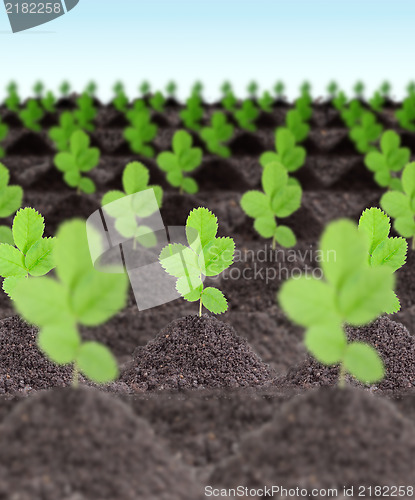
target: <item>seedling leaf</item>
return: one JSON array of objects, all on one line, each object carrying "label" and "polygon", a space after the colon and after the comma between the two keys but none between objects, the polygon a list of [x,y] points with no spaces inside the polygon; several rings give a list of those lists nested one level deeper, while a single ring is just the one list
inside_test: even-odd
[{"label": "seedling leaf", "polygon": [[118,370],[117,363],[114,357],[107,347],[97,342],[84,342],[80,348],[76,360],[80,371],[90,379],[99,384],[104,384],[112,381],[116,379],[118,375]]},{"label": "seedling leaf", "polygon": [[384,365],[376,350],[367,344],[356,342],[352,342],[347,346],[344,358],[344,367],[356,378],[365,383],[374,383],[383,379],[385,372]]},{"label": "seedling leaf", "polygon": [[220,314],[225,312],[228,308],[228,304],[226,299],[221,291],[217,289],[212,287],[204,288],[201,299],[203,306],[214,314]]}]

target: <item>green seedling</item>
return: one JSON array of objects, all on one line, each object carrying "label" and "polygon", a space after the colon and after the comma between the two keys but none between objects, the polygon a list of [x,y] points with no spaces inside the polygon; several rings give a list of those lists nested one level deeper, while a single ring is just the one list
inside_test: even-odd
[{"label": "green seedling", "polygon": [[397,110],[395,114],[400,126],[404,129],[412,132],[415,131],[415,92],[411,94],[403,101],[401,109]]},{"label": "green seedling", "polygon": [[167,174],[166,177],[169,184],[176,188],[179,188],[181,193],[185,192],[191,194],[197,193],[199,188],[197,182],[193,179],[184,175],[195,170],[202,162],[203,153],[200,148],[192,147],[193,143],[192,136],[184,130],[175,132],[172,141],[172,152],[162,152],[157,157],[157,165]]},{"label": "green seedling", "polygon": [[394,176],[392,172],[400,172],[409,161],[411,153],[410,149],[400,147],[401,141],[400,137],[395,131],[387,131],[383,133],[380,142],[380,150],[372,151],[366,154],[365,159],[365,166],[374,173],[375,181],[382,187],[387,187],[396,190],[401,191],[402,187],[400,179]]},{"label": "green seedling", "polygon": [[54,164],[64,175],[64,180],[71,188],[77,188],[77,193],[83,192],[89,194],[94,193],[96,189],[94,182],[89,177],[83,177],[83,173],[90,171],[98,165],[100,158],[100,152],[98,148],[91,148],[89,135],[80,130],[76,130],[72,135],[70,139],[70,144],[69,151],[59,152],[54,158]]},{"label": "green seedling", "polygon": [[307,121],[311,118],[312,114],[311,101],[311,99],[307,94],[303,94],[302,97],[298,98],[295,102],[295,108],[300,114],[302,121],[306,122]]},{"label": "green seedling", "polygon": [[14,219],[12,227],[12,239],[11,243],[4,243],[0,244],[0,275],[4,278],[3,285],[3,289],[13,300],[14,296],[14,291],[20,280],[30,276],[35,277],[44,276],[54,268],[53,253],[55,238],[43,238],[45,226],[44,219],[37,211],[32,208],[25,208],[18,211]]},{"label": "green seedling", "polygon": [[303,142],[307,137],[309,133],[310,129],[309,125],[303,121],[301,114],[297,109],[289,110],[286,116],[286,128],[292,133],[295,138],[296,143]]},{"label": "green seedling", "polygon": [[203,117],[204,112],[201,101],[200,97],[195,94],[186,100],[186,108],[180,111],[179,115],[184,124],[187,129],[190,129],[195,131],[199,131],[201,127],[200,121]]},{"label": "green seedling", "polygon": [[71,90],[71,87],[69,82],[67,81],[63,81],[60,86],[59,89],[61,96],[65,98],[68,97]]},{"label": "green seedling", "polygon": [[97,114],[97,111],[94,104],[94,100],[92,94],[85,92],[76,100],[77,108],[74,112],[74,116],[82,130],[91,132],[95,130],[95,126],[93,122]]},{"label": "green seedling", "polygon": [[121,81],[117,81],[114,85],[113,87],[113,91],[115,95],[119,94],[120,93],[124,93],[125,91],[125,89],[124,85]]},{"label": "green seedling", "polygon": [[92,81],[87,84],[87,85],[84,92],[87,95],[92,98],[94,98],[96,94],[98,86],[97,85],[94,81]]},{"label": "green seedling", "polygon": [[216,216],[205,208],[198,208],[190,212],[186,224],[186,231],[188,246],[176,243],[170,244],[161,251],[159,259],[162,266],[166,272],[177,279],[176,288],[179,294],[186,300],[192,302],[199,302],[199,316],[201,316],[203,306],[213,314],[222,314],[228,309],[227,299],[219,289],[211,287],[204,288],[203,277],[211,277],[219,275],[233,263],[235,244],[233,239],[228,237],[217,237],[218,223]]},{"label": "green seedling", "polygon": [[228,81],[226,81],[221,85],[221,89],[220,89],[224,97],[225,96],[229,93],[232,92],[233,92],[232,84]]},{"label": "green seedling", "polygon": [[149,110],[144,107],[138,110],[139,102],[141,101],[136,101],[135,108],[127,113],[127,117],[132,125],[124,129],[124,138],[128,141],[130,148],[133,152],[149,158],[153,158],[155,153],[152,146],[148,144],[156,137],[159,128],[153,123],[151,121],[151,116]]},{"label": "green seedling", "polygon": [[259,111],[253,101],[248,99],[243,102],[241,108],[236,110],[234,113],[234,117],[238,124],[241,129],[254,132],[258,129],[257,128],[254,122],[259,117]]},{"label": "green seedling", "polygon": [[41,99],[43,95],[45,88],[43,82],[39,81],[38,81],[34,84],[33,89],[33,91],[37,99]]},{"label": "green seedling", "polygon": [[202,94],[204,86],[203,86],[202,82],[198,81],[196,82],[195,82],[191,90],[191,96],[195,96],[202,100]]},{"label": "green seedling", "polygon": [[56,279],[49,277],[42,277],[34,279],[20,280],[15,288],[13,295],[14,306],[20,315],[28,322],[39,327],[37,343],[42,352],[53,362],[59,365],[73,365],[73,386],[77,387],[79,383],[79,372],[95,383],[107,383],[116,379],[118,375],[117,362],[107,347],[97,342],[82,340],[79,331],[80,325],[91,327],[103,324],[126,305],[128,280],[125,274],[105,273],[95,270],[92,264],[88,244],[85,221],[75,220],[64,224],[58,231],[53,255],[56,266]]},{"label": "green seedling", "polygon": [[350,105],[341,112],[341,116],[347,127],[350,129],[359,124],[362,118],[365,111],[361,104],[358,100],[355,99],[350,102]]},{"label": "green seedling", "polygon": [[262,186],[263,192],[254,190],[244,194],[241,200],[241,207],[248,216],[254,218],[254,229],[264,238],[272,238],[272,247],[274,250],[277,242],[284,247],[293,247],[296,243],[296,238],[292,230],[287,226],[277,224],[277,218],[285,218],[291,215],[301,207],[302,190],[298,183],[292,181],[289,177],[286,168],[280,163],[277,162],[267,163],[263,171],[262,178]]},{"label": "green seedling", "polygon": [[[388,268],[392,274],[399,269],[406,263],[406,259],[408,246],[404,238],[394,237],[396,238],[389,237],[390,229],[390,218],[378,208],[373,207],[365,210],[360,218],[358,227],[359,231],[367,237],[368,244],[368,253],[369,265],[372,267],[383,267]],[[386,307],[384,312],[388,314],[397,313],[400,309],[400,302],[393,290],[390,294],[390,304]]]},{"label": "green seedling", "polygon": [[150,93],[151,89],[150,83],[148,81],[144,81],[140,84],[139,89],[139,91],[142,97],[145,97]]},{"label": "green seedling", "polygon": [[9,92],[7,97],[5,101],[5,105],[7,109],[11,112],[13,112],[18,113],[20,108],[20,98],[16,90],[14,90]]},{"label": "green seedling", "polygon": [[133,123],[137,115],[138,116],[142,111],[149,113],[150,110],[147,106],[146,102],[142,99],[138,99],[133,102],[132,108],[127,111],[126,114],[127,119],[132,123]]},{"label": "green seedling", "polygon": [[365,112],[362,117],[360,124],[354,126],[349,132],[349,136],[355,143],[356,149],[361,153],[367,153],[370,151],[375,150],[374,142],[378,140],[383,131],[383,126],[377,122],[374,114],[370,112]]},{"label": "green seedling", "polygon": [[415,82],[413,81],[411,81],[407,86],[407,92],[409,96],[413,96],[415,93]]},{"label": "green seedling", "polygon": [[376,112],[381,112],[385,103],[385,98],[381,95],[380,91],[376,91],[372,98],[370,99],[369,100],[369,104],[372,110]]},{"label": "green seedling", "polygon": [[[9,185],[10,175],[8,170],[4,165],[0,163],[0,218],[6,218],[12,215],[21,207],[23,195],[23,189],[19,186]],[[10,228],[6,226],[0,226],[0,243],[13,244],[13,239],[12,232]]]},{"label": "green seedling", "polygon": [[273,111],[273,106],[274,100],[271,95],[268,91],[265,91],[262,96],[258,99],[258,103],[263,112],[270,113]]},{"label": "green seedling", "polygon": [[337,95],[337,96],[333,98],[332,103],[335,109],[336,109],[341,113],[342,113],[346,110],[347,98],[346,94],[342,91],[340,91]]},{"label": "green seedling", "polygon": [[22,109],[19,113],[19,117],[23,124],[25,128],[34,131],[41,131],[42,127],[39,123],[44,116],[44,111],[36,100],[30,99],[27,103],[25,108]]},{"label": "green seedling", "polygon": [[274,87],[274,91],[276,96],[278,100],[281,100],[283,97],[285,86],[283,82],[282,81],[278,81],[275,85]]},{"label": "green seedling", "polygon": [[353,90],[355,95],[358,99],[362,99],[364,93],[365,87],[364,83],[361,81],[357,81],[353,88]]},{"label": "green seedling", "polygon": [[170,81],[166,86],[166,91],[167,95],[171,98],[175,97],[177,90],[177,85],[174,81]]},{"label": "green seedling", "polygon": [[388,81],[384,81],[380,87],[380,91],[381,95],[385,98],[388,98],[390,95],[391,89],[391,85]]},{"label": "green seedling", "polygon": [[257,83],[258,82],[252,81],[248,84],[247,89],[248,95],[249,95],[251,99],[255,99],[257,95],[259,88],[259,87]]},{"label": "green seedling", "polygon": [[162,93],[158,91],[149,99],[149,103],[153,110],[162,113],[164,112],[164,108],[166,100]]},{"label": "green seedling", "polygon": [[339,365],[339,387],[345,386],[345,377],[348,373],[364,384],[373,384],[384,378],[384,365],[376,350],[370,345],[360,342],[348,342],[343,325],[362,326],[374,320],[388,308],[394,284],[394,274],[385,266],[369,266],[368,261],[368,243],[366,235],[359,231],[352,221],[343,219],[329,224],[320,241],[321,263],[324,279],[311,278],[307,276],[297,279],[292,279],[284,283],[279,294],[279,303],[289,318],[306,329],[305,344],[308,350],[317,360],[325,365]]},{"label": "green seedling", "polygon": [[[9,131],[9,127],[4,123],[3,124],[2,120],[0,115],[0,143],[5,140],[7,136]],[[5,155],[5,151],[0,144],[0,159],[4,157]]]},{"label": "green seedling", "polygon": [[305,96],[310,97],[311,93],[311,86],[310,82],[306,81],[304,81],[300,87],[300,92],[302,97]]},{"label": "green seedling", "polygon": [[[120,234],[126,238],[134,238],[134,246],[137,242],[146,247],[153,247],[157,242],[155,234],[149,227],[137,224],[137,217],[148,217],[154,213],[151,209],[148,212],[148,207],[143,208],[138,199],[130,196],[148,189],[152,189],[156,198],[158,209],[162,206],[163,191],[161,187],[157,185],[149,185],[150,176],[149,171],[142,163],[136,162],[131,162],[125,167],[122,178],[122,183],[124,191],[118,190],[112,190],[105,194],[102,199],[102,205],[106,213],[115,219],[115,228]],[[125,203],[110,204],[123,199]]]},{"label": "green seedling", "polygon": [[65,111],[60,115],[59,122],[59,126],[52,127],[49,131],[49,135],[50,139],[54,142],[55,146],[58,151],[69,151],[70,144],[70,140],[72,136],[75,131],[79,130],[79,126],[76,122],[74,115],[69,111]]},{"label": "green seedling", "polygon": [[17,92],[18,90],[18,86],[16,82],[14,81],[10,81],[6,88],[8,94]]},{"label": "green seedling", "polygon": [[331,101],[332,100],[336,97],[336,96],[338,92],[338,86],[337,82],[333,81],[332,81],[328,84],[327,89],[327,91]]},{"label": "green seedling", "polygon": [[116,110],[122,113],[126,113],[128,108],[129,100],[124,91],[120,90],[121,91],[117,92],[112,102],[113,105]]},{"label": "green seedling", "polygon": [[45,96],[41,98],[41,104],[44,110],[49,113],[54,113],[56,110],[55,106],[56,102],[55,96],[54,95],[52,91],[48,91]]},{"label": "green seedling", "polygon": [[415,162],[411,162],[404,168],[401,179],[403,192],[399,191],[390,191],[384,194],[381,199],[380,204],[382,208],[388,215],[394,219],[393,226],[397,233],[406,238],[412,238],[412,250],[415,250],[415,166]]},{"label": "green seedling", "polygon": [[288,172],[294,172],[304,165],[306,157],[306,150],[300,146],[296,146],[296,140],[291,131],[285,128],[278,128],[275,133],[275,142],[276,152],[266,152],[261,155],[260,159],[260,163],[264,168],[268,163],[277,162],[283,165]]},{"label": "green seedling", "polygon": [[238,101],[232,91],[229,91],[223,98],[221,102],[222,105],[224,109],[231,113],[234,113]]},{"label": "green seedling", "polygon": [[232,155],[229,147],[223,145],[223,143],[229,141],[232,137],[234,133],[234,128],[232,124],[228,123],[226,115],[221,112],[215,112],[212,116],[210,126],[202,129],[200,135],[205,142],[209,151],[210,152],[224,158],[228,158]]}]

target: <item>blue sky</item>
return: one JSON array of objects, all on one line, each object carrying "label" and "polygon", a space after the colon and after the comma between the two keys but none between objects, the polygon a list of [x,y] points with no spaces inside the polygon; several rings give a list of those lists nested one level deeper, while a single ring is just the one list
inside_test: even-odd
[{"label": "blue sky", "polygon": [[171,77],[178,82],[181,96],[185,96],[194,80],[201,79],[206,85],[206,98],[214,99],[224,79],[232,80],[236,91],[243,93],[248,82],[254,77],[264,89],[272,86],[278,78],[286,83],[289,96],[294,96],[301,82],[306,78],[312,82],[314,95],[322,95],[329,80],[336,79],[347,92],[358,78],[367,82],[368,91],[373,91],[385,78],[392,81],[396,97],[401,96],[408,81],[415,78],[415,70],[412,63],[414,51],[413,28],[415,21],[415,2],[411,0],[139,0],[80,0],[79,5],[65,16],[28,32],[12,35],[4,7],[0,4],[0,39],[2,59],[0,78],[0,95],[10,78],[18,81],[23,95],[27,94],[36,79],[40,78],[54,90],[65,77],[69,79],[74,87],[82,88],[91,78],[98,82],[102,98],[109,99],[114,80],[123,79],[130,94],[134,94],[138,84],[146,78],[156,87],[163,87]]}]

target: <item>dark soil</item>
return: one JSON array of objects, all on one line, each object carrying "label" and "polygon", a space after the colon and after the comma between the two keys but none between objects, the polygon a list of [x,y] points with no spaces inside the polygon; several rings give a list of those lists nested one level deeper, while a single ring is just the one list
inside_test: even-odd
[{"label": "dark soil", "polygon": [[22,500],[142,500],[196,500],[202,498],[191,472],[170,455],[159,438],[155,436],[149,424],[134,414],[129,407],[106,394],[90,389],[61,389],[40,393],[18,404],[4,420],[0,427],[0,499],[5,500],[17,499]]},{"label": "dark soil", "polygon": [[26,392],[54,387],[70,385],[72,378],[72,370],[67,367],[60,367],[49,361],[39,350],[36,343],[38,330],[22,321],[19,317],[15,316],[0,321],[0,394],[20,392]]},{"label": "dark soil", "polygon": [[[402,391],[415,387],[415,339],[402,324],[393,321],[384,315],[368,326],[357,328],[348,328],[347,332],[349,340],[367,342],[377,349],[384,362],[386,373],[384,380],[371,387],[372,390],[391,391]],[[324,366],[309,356],[306,360],[298,366],[291,368],[286,376],[277,380],[276,384],[284,387],[293,386],[304,388],[319,386],[332,386],[338,382],[338,367],[330,367]],[[353,378],[349,377],[350,383],[357,383]]]},{"label": "dark soil", "polygon": [[212,317],[205,315],[200,318],[196,316],[188,316],[172,322],[144,347],[138,347],[134,353],[133,360],[121,376],[121,381],[126,383],[132,390],[151,390],[232,387],[263,386],[271,381],[271,371],[254,352],[245,340],[238,336],[232,327]]},{"label": "dark soil", "polygon": [[213,472],[209,484],[230,488],[240,485],[256,488],[266,485],[281,485],[285,487],[322,488],[338,488],[340,497],[345,485],[351,487],[382,485],[398,485],[413,486],[415,479],[413,460],[415,452],[415,425],[407,420],[387,401],[360,390],[350,388],[343,390],[325,388],[309,392],[284,404],[271,422],[241,440],[237,454],[219,464]]}]

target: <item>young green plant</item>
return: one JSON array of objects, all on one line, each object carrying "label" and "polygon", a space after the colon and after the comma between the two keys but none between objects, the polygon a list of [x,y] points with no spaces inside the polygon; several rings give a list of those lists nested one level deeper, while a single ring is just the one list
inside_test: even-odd
[{"label": "young green plant", "polygon": [[165,108],[166,99],[160,91],[158,91],[149,99],[149,103],[152,109],[157,112],[162,113],[164,112]]},{"label": "young green plant", "polygon": [[188,246],[182,244],[172,243],[167,246],[161,251],[159,259],[162,266],[166,272],[177,279],[176,288],[179,294],[186,300],[192,302],[199,302],[199,316],[202,316],[202,306],[214,314],[224,313],[228,308],[227,300],[219,289],[212,287],[204,287],[204,277],[211,277],[219,275],[233,263],[235,247],[233,239],[228,237],[217,237],[218,223],[216,216],[207,209],[201,207],[190,212],[186,224],[186,231]]},{"label": "young green plant", "polygon": [[131,125],[124,130],[124,138],[128,141],[130,148],[133,152],[149,158],[153,158],[155,153],[153,147],[149,143],[156,137],[158,130],[158,126],[151,122],[151,118],[150,111],[145,107],[145,103],[142,101],[136,101],[134,108],[127,113],[127,117],[129,120]]},{"label": "young green plant", "polygon": [[78,387],[79,372],[95,383],[106,383],[115,380],[118,375],[117,361],[106,346],[94,341],[82,341],[79,330],[80,325],[91,327],[103,324],[126,305],[128,280],[125,274],[108,274],[95,270],[92,264],[88,244],[85,221],[75,220],[64,224],[58,231],[53,256],[56,267],[56,279],[49,277],[42,277],[34,279],[20,280],[14,289],[13,300],[17,311],[27,321],[40,329],[37,341],[39,347],[50,360],[59,365],[73,365],[73,386]]},{"label": "young green plant", "polygon": [[85,131],[91,132],[95,130],[94,120],[97,114],[97,110],[94,104],[93,92],[84,92],[76,101],[77,105],[77,109],[74,110],[74,116],[80,128]]},{"label": "young green plant", "polygon": [[304,165],[306,157],[306,150],[300,146],[296,146],[296,139],[292,132],[286,128],[278,128],[275,133],[275,142],[276,152],[271,152],[269,151],[262,154],[260,158],[260,163],[264,168],[268,163],[275,162],[279,162],[286,168],[287,172],[294,172]]},{"label": "young green plant", "polygon": [[175,133],[172,140],[172,152],[166,151],[159,154],[156,161],[158,165],[166,174],[167,181],[174,187],[180,189],[180,193],[185,192],[191,194],[198,192],[198,185],[196,181],[190,177],[185,176],[185,174],[194,171],[202,162],[203,153],[201,149],[193,147],[193,140],[190,134],[182,130]]},{"label": "young green plant", "polygon": [[229,158],[231,155],[230,148],[222,144],[231,139],[234,133],[234,128],[232,124],[228,123],[226,115],[223,113],[218,111],[213,113],[211,119],[211,123],[209,127],[204,127],[199,134],[206,144],[208,151],[224,158]]},{"label": "young green plant", "polygon": [[[9,185],[10,175],[8,170],[4,165],[0,163],[0,218],[5,218],[12,215],[21,207],[23,195],[23,189],[19,186]],[[0,225],[0,243],[13,244],[13,238],[11,229],[8,226]]]},{"label": "young green plant", "polygon": [[[9,131],[9,127],[4,123],[3,124],[2,120],[0,116],[0,143],[5,140],[7,136]],[[4,157],[5,156],[5,152],[4,148],[0,145],[0,159]]]},{"label": "young green plant", "polygon": [[42,108],[39,104],[36,99],[29,99],[25,107],[18,114],[18,115],[24,126],[26,128],[33,131],[39,132],[42,128],[39,122],[41,121],[44,116],[44,112]]},{"label": "young green plant", "polygon": [[201,99],[196,93],[186,100],[186,108],[180,111],[179,115],[185,126],[188,129],[196,131],[199,131],[201,127],[200,121],[203,117],[204,112]]},{"label": "young green plant", "polygon": [[370,345],[360,342],[349,342],[344,329],[344,325],[363,326],[374,320],[388,308],[394,284],[394,275],[386,266],[370,266],[368,262],[368,243],[366,235],[361,233],[352,221],[344,219],[329,224],[320,241],[321,263],[324,279],[305,276],[299,279],[292,279],[284,283],[279,294],[279,302],[283,310],[292,321],[306,328],[305,343],[308,350],[317,360],[325,365],[339,365],[339,386],[344,387],[346,374],[350,374],[362,383],[371,384],[378,382],[384,377],[384,365],[376,350]]},{"label": "young green plant", "polygon": [[248,216],[254,218],[254,228],[263,238],[272,238],[272,247],[274,250],[277,242],[284,247],[293,247],[296,243],[296,238],[293,231],[287,226],[277,224],[277,218],[285,218],[291,215],[301,207],[302,190],[298,183],[289,178],[286,168],[280,162],[272,162],[265,165],[262,176],[262,184],[263,192],[256,190],[249,191],[242,196],[241,203],[241,207]]},{"label": "young green plant", "polygon": [[248,99],[243,102],[241,107],[234,112],[234,117],[240,128],[248,131],[255,132],[257,129],[255,122],[259,115],[259,111],[258,109],[252,100]]},{"label": "young green plant", "polygon": [[359,123],[352,128],[349,133],[349,137],[354,141],[356,149],[361,153],[366,153],[375,150],[374,142],[378,140],[383,131],[383,126],[377,122],[376,117],[372,112],[364,112]]},{"label": "young green plant", "polygon": [[49,138],[53,141],[55,146],[58,151],[69,151],[70,147],[70,140],[73,134],[78,130],[81,130],[75,119],[74,115],[69,111],[65,111],[60,115],[59,120],[59,126],[55,126],[50,128],[49,133]]},{"label": "young green plant", "polygon": [[300,143],[304,141],[307,137],[309,133],[310,129],[310,125],[304,121],[301,113],[298,109],[294,109],[289,111],[286,115],[286,128],[292,133],[295,138],[296,143]]},{"label": "young green plant", "polygon": [[96,188],[92,179],[83,176],[82,174],[90,171],[98,165],[100,158],[100,152],[98,148],[90,148],[90,137],[81,130],[77,130],[71,135],[69,151],[63,151],[54,156],[54,164],[64,175],[64,180],[71,188],[77,188],[77,193],[83,192],[89,194],[94,193]]}]

